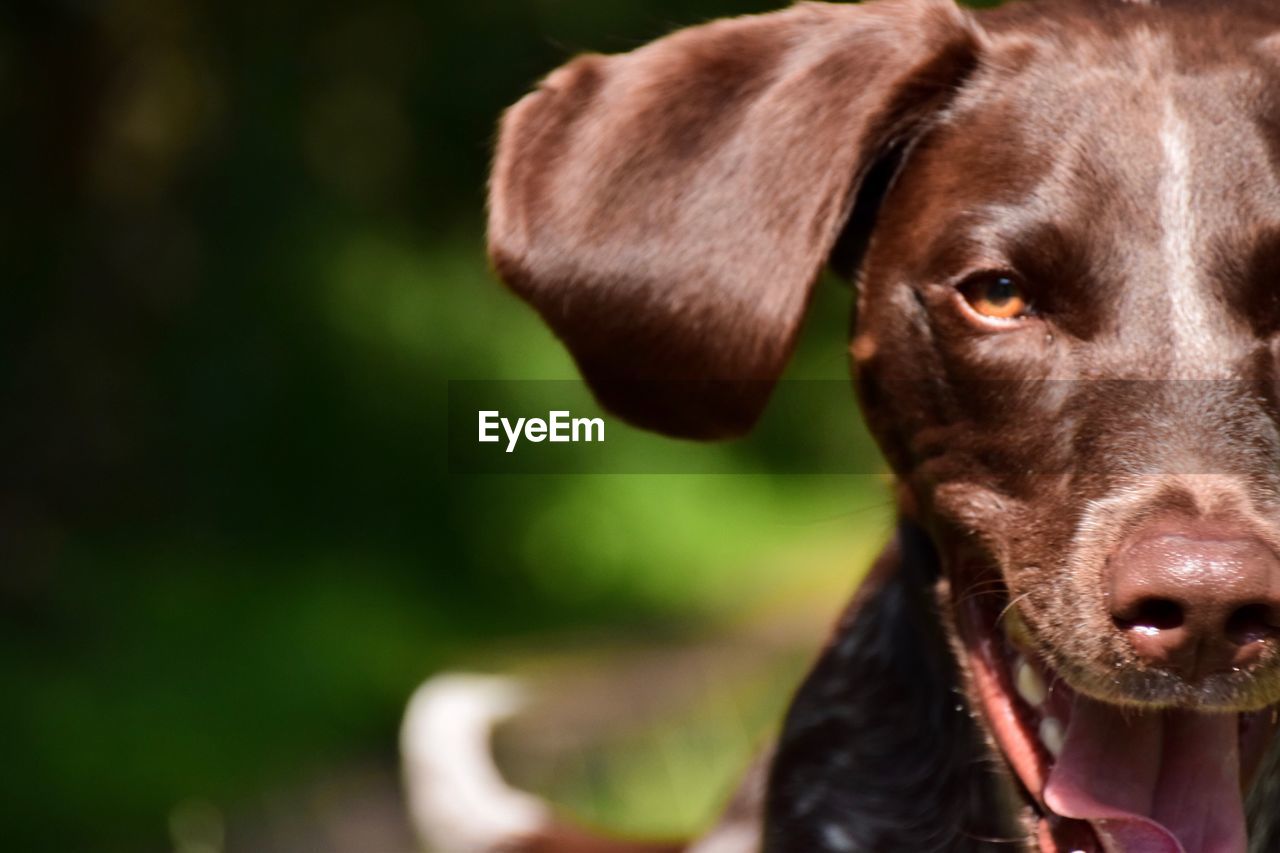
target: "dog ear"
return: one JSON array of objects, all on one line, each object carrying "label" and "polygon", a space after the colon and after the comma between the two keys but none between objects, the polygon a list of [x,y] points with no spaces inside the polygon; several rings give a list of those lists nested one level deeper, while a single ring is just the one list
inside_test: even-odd
[{"label": "dog ear", "polygon": [[623,56],[582,56],[552,74],[503,118],[490,188],[489,249],[498,275],[533,305],[568,347],[602,405],[638,425],[683,437],[716,438],[742,434],[756,421],[793,347],[811,291],[849,216],[860,184],[879,159],[905,145],[917,129],[942,106],[976,64],[977,26],[948,0],[877,0],[863,5],[806,3],[772,14],[724,20],[681,31]]}]

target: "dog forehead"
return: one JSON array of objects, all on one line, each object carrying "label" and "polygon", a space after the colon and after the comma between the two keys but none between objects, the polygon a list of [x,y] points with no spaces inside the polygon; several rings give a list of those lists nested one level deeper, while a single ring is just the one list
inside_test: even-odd
[{"label": "dog forehead", "polygon": [[1125,153],[1138,154],[1152,143],[1171,113],[1194,127],[1195,136],[1227,149],[1238,134],[1266,140],[1265,158],[1274,167],[1280,159],[1280,4],[1249,2],[1218,3],[1193,0],[1140,3],[1117,0],[1064,0],[1048,3],[1015,4],[994,10],[982,18],[985,36],[978,71],[958,95],[946,117],[970,133],[989,131],[1016,133],[1027,156],[1073,153],[1098,167],[1124,168],[1118,158]]},{"label": "dog forehead", "polygon": [[1155,14],[1160,10],[1142,7],[1137,14],[1088,19],[1066,13],[1081,4],[1037,7],[1057,11],[1028,28],[1003,26],[987,34],[978,71],[939,119],[932,143],[942,158],[987,165],[971,173],[975,190],[997,196],[1053,189],[1053,166],[1063,164],[1067,173],[1058,175],[1072,192],[1091,181],[1120,185],[1098,189],[1121,189],[1160,181],[1163,167],[1160,134],[1177,122],[1188,146],[1215,149],[1217,162],[1251,159],[1273,173],[1280,164],[1280,35],[1247,34],[1224,21],[1234,20],[1228,9],[1200,16]]},{"label": "dog forehead", "polygon": [[[892,239],[902,259],[937,261],[950,240],[972,245],[988,238],[996,254],[1020,237],[1040,236],[1047,225],[1125,280],[1173,249],[1169,233],[1179,229],[1197,263],[1211,263],[1216,256],[1250,252],[1260,234],[1272,235],[1280,222],[1280,52],[1256,28],[1248,35],[1210,15],[1209,41],[1193,39],[1194,16],[1163,17],[1148,9],[1140,16],[1119,16],[1124,25],[1066,14],[1025,29],[1005,23],[988,35],[979,69],[910,155],[879,224],[905,239]],[[1070,2],[1046,10],[1079,8]]]},{"label": "dog forehead", "polygon": [[[1054,294],[1040,304],[1050,322],[1081,342],[1079,363],[1057,364],[1055,375],[1085,369],[1101,375],[1202,378],[1230,375],[1247,352],[1280,328],[1275,282],[1280,272],[1280,52],[1271,27],[1181,5],[1167,18],[1161,8],[1137,7],[1093,18],[1071,12],[1088,4],[1067,1],[1035,7],[1049,18],[1003,18],[987,32],[976,71],[911,150],[882,205],[861,273],[857,334],[918,362],[924,351],[949,344],[937,331],[918,294],[979,269],[1011,269],[1029,279],[1034,295]],[[1003,339],[984,348],[1023,352],[1025,369],[1041,364],[1028,339]]]}]

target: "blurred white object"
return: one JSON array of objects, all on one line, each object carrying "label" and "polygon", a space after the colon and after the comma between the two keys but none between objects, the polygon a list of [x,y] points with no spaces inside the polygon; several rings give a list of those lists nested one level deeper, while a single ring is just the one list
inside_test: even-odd
[{"label": "blurred white object", "polygon": [[535,834],[553,821],[547,805],[537,798],[506,785],[493,761],[490,742],[494,726],[522,708],[524,692],[518,682],[508,678],[463,674],[445,674],[431,678],[417,690],[408,705],[401,731],[401,754],[408,806],[414,827],[427,848],[438,853],[489,853],[499,844],[524,835]]}]

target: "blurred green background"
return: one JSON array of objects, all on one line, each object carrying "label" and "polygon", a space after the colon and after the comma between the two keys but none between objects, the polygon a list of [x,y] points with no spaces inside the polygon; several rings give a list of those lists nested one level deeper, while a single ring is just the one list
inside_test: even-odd
[{"label": "blurred green background", "polygon": [[[416,684],[441,668],[522,673],[543,701],[500,742],[513,773],[588,822],[639,832],[684,832],[707,820],[781,710],[823,633],[890,527],[887,489],[879,476],[780,474],[777,460],[856,428],[851,409],[795,423],[770,412],[766,441],[704,447],[700,475],[463,475],[449,472],[444,432],[448,380],[573,378],[573,366],[539,321],[488,274],[483,248],[482,195],[495,118],[541,76],[580,50],[624,51],[681,25],[777,5],[753,0],[370,0],[366,2],[119,0],[44,0],[0,9],[0,247],[7,298],[0,316],[0,690],[0,846],[19,851],[407,851],[414,848],[399,802],[395,736],[402,708]],[[850,291],[825,281],[790,376],[843,379]],[[654,437],[640,452],[662,455],[675,445]]]}]

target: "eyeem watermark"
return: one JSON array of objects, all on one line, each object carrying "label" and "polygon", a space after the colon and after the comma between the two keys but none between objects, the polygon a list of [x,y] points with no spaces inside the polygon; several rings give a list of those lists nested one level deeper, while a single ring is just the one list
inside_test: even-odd
[{"label": "eyeem watermark", "polygon": [[499,430],[504,433],[507,441],[505,452],[512,453],[521,438],[536,443],[547,441],[560,443],[605,442],[605,424],[602,418],[573,418],[567,410],[551,410],[546,418],[518,418],[514,422],[504,417],[496,410],[480,410],[478,414],[478,441],[482,443],[496,443],[502,440]]}]

